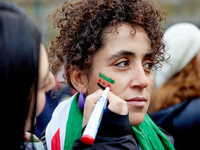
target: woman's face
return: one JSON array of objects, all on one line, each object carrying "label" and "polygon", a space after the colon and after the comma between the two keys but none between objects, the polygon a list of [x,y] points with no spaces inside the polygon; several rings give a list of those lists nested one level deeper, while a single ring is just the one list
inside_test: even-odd
[{"label": "woman's face", "polygon": [[49,64],[47,54],[44,45],[41,45],[40,58],[39,75],[38,85],[37,98],[36,115],[38,117],[44,108],[46,102],[46,98],[45,93],[52,89],[55,85],[55,79],[53,75],[50,71],[49,68]]},{"label": "woman's face", "polygon": [[[150,45],[150,41],[148,37],[146,32],[140,27],[136,27],[136,34],[132,27],[127,23],[123,23],[122,26],[118,27],[117,30],[112,30],[113,32],[107,34],[104,38],[105,44],[96,54],[93,59],[93,69],[91,74],[88,79],[87,86],[87,94],[91,94],[100,88],[97,83],[99,83],[102,85],[110,84],[111,91],[116,95],[127,102],[128,106],[129,114],[129,118],[131,125],[136,125],[140,124],[143,120],[149,106],[150,101],[150,97],[153,89],[154,83],[154,78],[152,70],[152,63],[151,56],[152,54]],[[113,85],[105,80],[106,84],[102,82],[103,79],[99,76],[99,72],[115,81]]]},{"label": "woman's face", "polygon": [[[43,110],[46,102],[46,97],[45,93],[52,89],[55,85],[55,80],[53,75],[50,71],[49,68],[49,64],[47,54],[44,45],[41,44],[40,51],[39,68],[38,88],[37,94],[36,117],[40,115],[40,114]],[[34,104],[34,98],[31,100],[29,112],[27,118],[25,126],[25,131],[26,131],[30,130],[31,126],[31,117],[33,112]]]}]

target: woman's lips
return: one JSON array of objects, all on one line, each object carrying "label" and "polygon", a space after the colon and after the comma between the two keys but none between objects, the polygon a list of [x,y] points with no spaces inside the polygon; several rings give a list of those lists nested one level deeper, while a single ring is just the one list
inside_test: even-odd
[{"label": "woman's lips", "polygon": [[135,97],[137,98],[133,98],[125,101],[130,105],[133,105],[139,107],[144,107],[146,104],[147,100],[144,98],[143,98]]}]

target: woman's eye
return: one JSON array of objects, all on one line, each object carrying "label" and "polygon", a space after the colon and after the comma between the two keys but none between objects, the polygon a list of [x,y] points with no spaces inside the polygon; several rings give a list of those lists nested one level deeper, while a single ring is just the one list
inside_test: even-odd
[{"label": "woman's eye", "polygon": [[122,67],[129,66],[129,62],[128,61],[125,61],[121,62],[115,65],[116,66]]},{"label": "woman's eye", "polygon": [[154,63],[150,62],[145,64],[144,63],[144,68],[148,70],[156,70],[156,65]]}]

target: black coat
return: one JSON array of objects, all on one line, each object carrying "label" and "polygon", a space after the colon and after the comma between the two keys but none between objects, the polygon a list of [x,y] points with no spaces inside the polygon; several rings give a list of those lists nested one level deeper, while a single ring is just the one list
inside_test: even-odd
[{"label": "black coat", "polygon": [[150,116],[155,123],[159,126],[165,130],[174,137],[176,150],[185,150],[200,149],[200,136],[199,138],[200,132],[200,98],[195,98],[197,99],[188,100],[181,103],[157,112],[151,115]]},{"label": "black coat", "polygon": [[[139,150],[138,146],[138,142],[133,131],[132,132],[129,120],[128,115],[119,115],[112,112],[108,109],[105,109],[102,121],[98,131],[97,136],[93,145],[87,145],[83,143],[82,143],[81,139],[76,140],[73,147],[73,150],[121,150]],[[173,145],[174,141],[171,135],[168,134],[168,133],[161,129],[166,135],[169,140],[170,140]]]}]

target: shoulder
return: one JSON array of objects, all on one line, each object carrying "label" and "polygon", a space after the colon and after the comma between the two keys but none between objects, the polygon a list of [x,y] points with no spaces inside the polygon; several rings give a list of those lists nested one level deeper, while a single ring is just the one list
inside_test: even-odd
[{"label": "shoulder", "polygon": [[199,129],[200,125],[200,108],[199,110],[200,102],[200,98],[195,98],[197,99],[187,100],[181,103],[170,107],[163,110],[157,112],[151,115],[150,115],[153,120],[157,125],[168,131],[171,135],[173,130],[178,131],[180,132],[184,131],[190,131],[190,132],[195,129]]},{"label": "shoulder", "polygon": [[200,102],[200,98],[196,98],[196,99],[189,100],[183,101],[183,102],[167,108],[154,113],[155,114],[151,114],[150,116],[154,121],[160,125],[160,122],[169,121],[167,122],[172,122],[172,120],[176,119],[176,122],[180,122],[184,121],[184,120],[188,122],[187,118],[188,119],[192,121],[192,122],[197,119],[199,120],[200,116],[200,108],[199,110]]},{"label": "shoulder", "polygon": [[199,110],[200,102],[200,98],[195,98],[197,99],[189,100],[188,99],[187,105],[183,108],[182,108],[180,112],[175,116],[174,121],[176,123],[175,126],[177,129],[177,130],[181,131],[179,130],[194,129],[196,127],[200,127],[200,108]]},{"label": "shoulder", "polygon": [[52,115],[52,119],[53,118],[59,115],[59,117],[61,113],[62,115],[64,112],[68,112],[70,108],[72,100],[73,100],[74,96],[73,96],[68,99],[64,99],[62,102],[61,101],[55,109]]},{"label": "shoulder", "polygon": [[68,118],[68,116],[71,104],[75,95],[70,98],[71,99],[64,100],[57,106],[52,115],[52,117],[46,128],[45,133],[45,138],[47,146],[48,149],[50,150],[51,148],[51,142],[53,138],[53,137],[58,136],[57,138],[60,139],[60,144],[61,148],[64,147],[64,142],[66,129],[66,125]]}]

